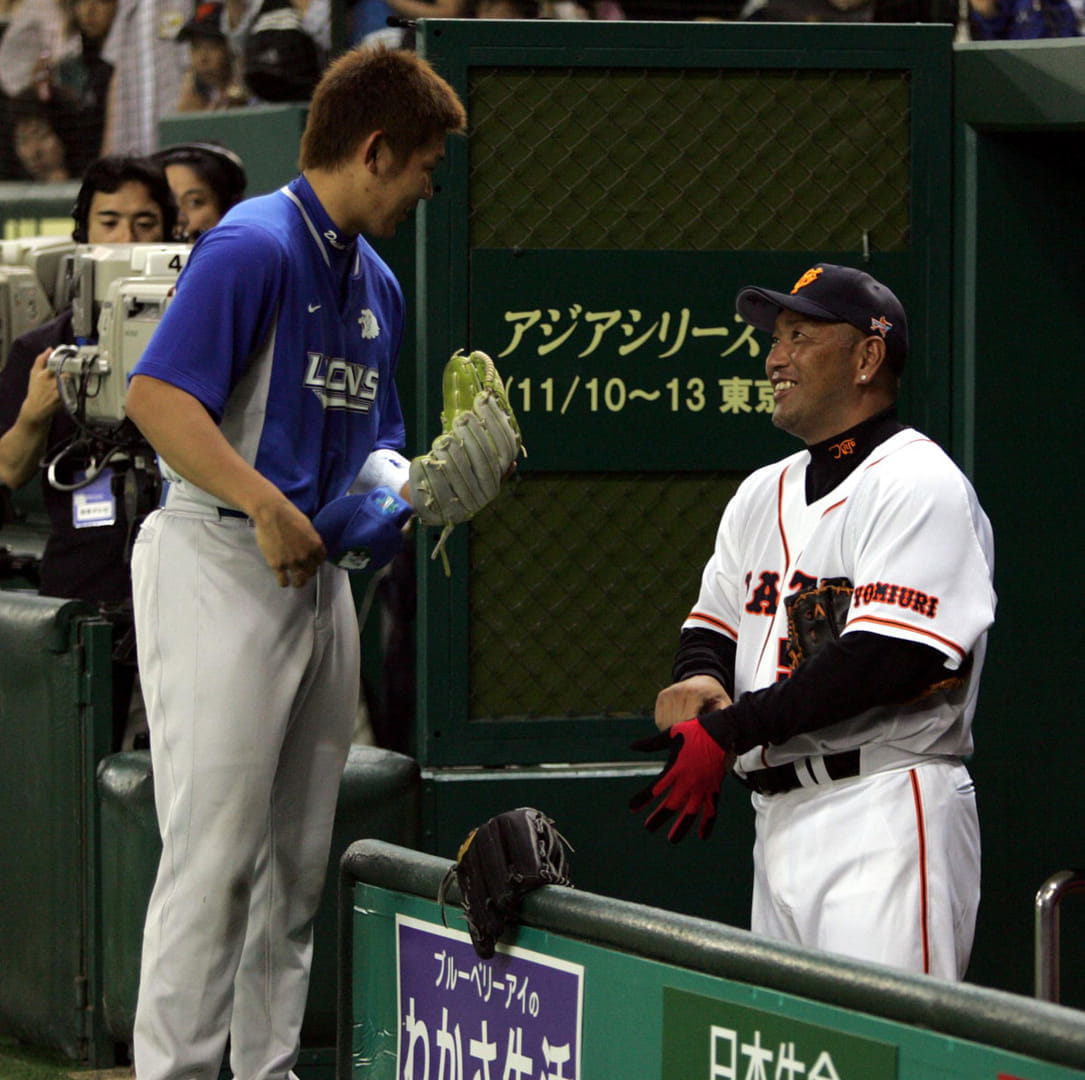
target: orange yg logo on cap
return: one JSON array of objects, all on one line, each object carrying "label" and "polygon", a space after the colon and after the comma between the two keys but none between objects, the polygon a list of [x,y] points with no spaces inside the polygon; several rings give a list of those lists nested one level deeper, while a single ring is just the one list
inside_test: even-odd
[{"label": "orange yg logo on cap", "polygon": [[790,292],[793,295],[802,288],[817,280],[824,270],[820,267],[816,267],[805,272],[795,284]]}]

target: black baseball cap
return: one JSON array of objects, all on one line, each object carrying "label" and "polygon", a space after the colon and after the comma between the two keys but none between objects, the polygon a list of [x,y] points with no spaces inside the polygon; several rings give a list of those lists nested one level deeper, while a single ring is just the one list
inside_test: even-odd
[{"label": "black baseball cap", "polygon": [[736,298],[736,310],[745,321],[760,330],[772,333],[778,316],[783,309],[827,321],[848,323],[868,335],[879,334],[886,343],[887,358],[895,371],[902,371],[908,351],[908,327],[903,306],[892,291],[865,272],[854,268],[819,262],[800,276],[789,293],[780,293],[757,287],[747,287],[740,290]]},{"label": "black baseball cap", "polygon": [[197,36],[225,41],[226,36],[222,28],[222,14],[224,6],[221,2],[202,2],[197,6],[192,18],[187,21],[177,33],[176,38],[178,42],[190,41]]}]

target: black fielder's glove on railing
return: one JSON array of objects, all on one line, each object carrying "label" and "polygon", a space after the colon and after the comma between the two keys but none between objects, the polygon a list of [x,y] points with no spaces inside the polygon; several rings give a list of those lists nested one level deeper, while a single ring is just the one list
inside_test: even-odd
[{"label": "black fielder's glove on railing", "polygon": [[548,816],[533,807],[521,807],[495,816],[470,833],[459,849],[457,860],[449,869],[440,886],[437,899],[441,906],[443,921],[445,897],[452,880],[459,885],[462,909],[475,950],[482,959],[492,958],[498,940],[508,924],[516,921],[523,896],[529,891],[547,884],[571,886],[567,849],[571,847]]},{"label": "black fielder's glove on railing", "polygon": [[722,782],[734,763],[735,755],[725,750],[709,733],[697,717],[674,725],[668,730],[632,743],[630,748],[646,752],[669,749],[669,758],[658,778],[635,795],[629,802],[630,811],[637,812],[657,797],[661,800],[646,818],[644,827],[655,832],[677,813],[678,817],[668,833],[668,838],[673,844],[682,840],[700,815],[698,834],[701,839],[707,839],[714,825]]}]

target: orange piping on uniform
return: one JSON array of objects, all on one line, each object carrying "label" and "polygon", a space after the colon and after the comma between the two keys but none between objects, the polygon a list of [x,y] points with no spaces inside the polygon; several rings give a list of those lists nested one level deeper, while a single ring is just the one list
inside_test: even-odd
[{"label": "orange piping on uniform", "polygon": [[909,772],[915,806],[918,848],[920,888],[920,908],[923,966],[923,973],[930,974],[930,954],[928,894],[926,842],[922,796],[919,786],[916,770],[912,768]]},{"label": "orange piping on uniform", "polygon": [[687,618],[687,620],[695,620],[707,623],[713,627],[720,630],[734,638],[737,639],[737,631],[725,622],[707,614],[696,611],[692,611]]},{"label": "orange piping on uniform", "polygon": [[778,529],[783,547],[784,555],[784,577],[790,566],[790,558],[789,549],[783,522],[783,515],[782,511],[784,483],[788,470],[786,468],[781,472],[778,484],[778,506],[777,510],[778,524]]},{"label": "orange piping on uniform", "polygon": [[860,622],[870,622],[875,624],[907,630],[933,639],[953,650],[963,660],[967,654],[961,646],[947,638],[932,632],[907,623],[877,616],[864,614],[848,619],[847,628],[851,629]]}]

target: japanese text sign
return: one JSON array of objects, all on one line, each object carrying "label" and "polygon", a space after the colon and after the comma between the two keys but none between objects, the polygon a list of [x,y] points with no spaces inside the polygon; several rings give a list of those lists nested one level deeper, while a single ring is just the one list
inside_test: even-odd
[{"label": "japanese text sign", "polygon": [[791,1016],[772,1013],[667,987],[664,991],[663,1076],[668,1080],[894,1080],[897,1076],[897,1047],[878,1041],[801,1021]]},{"label": "japanese text sign", "polygon": [[499,945],[492,959],[480,960],[466,934],[401,915],[396,916],[399,1019],[397,1078],[406,1080],[580,1080],[583,967],[519,948]]}]

